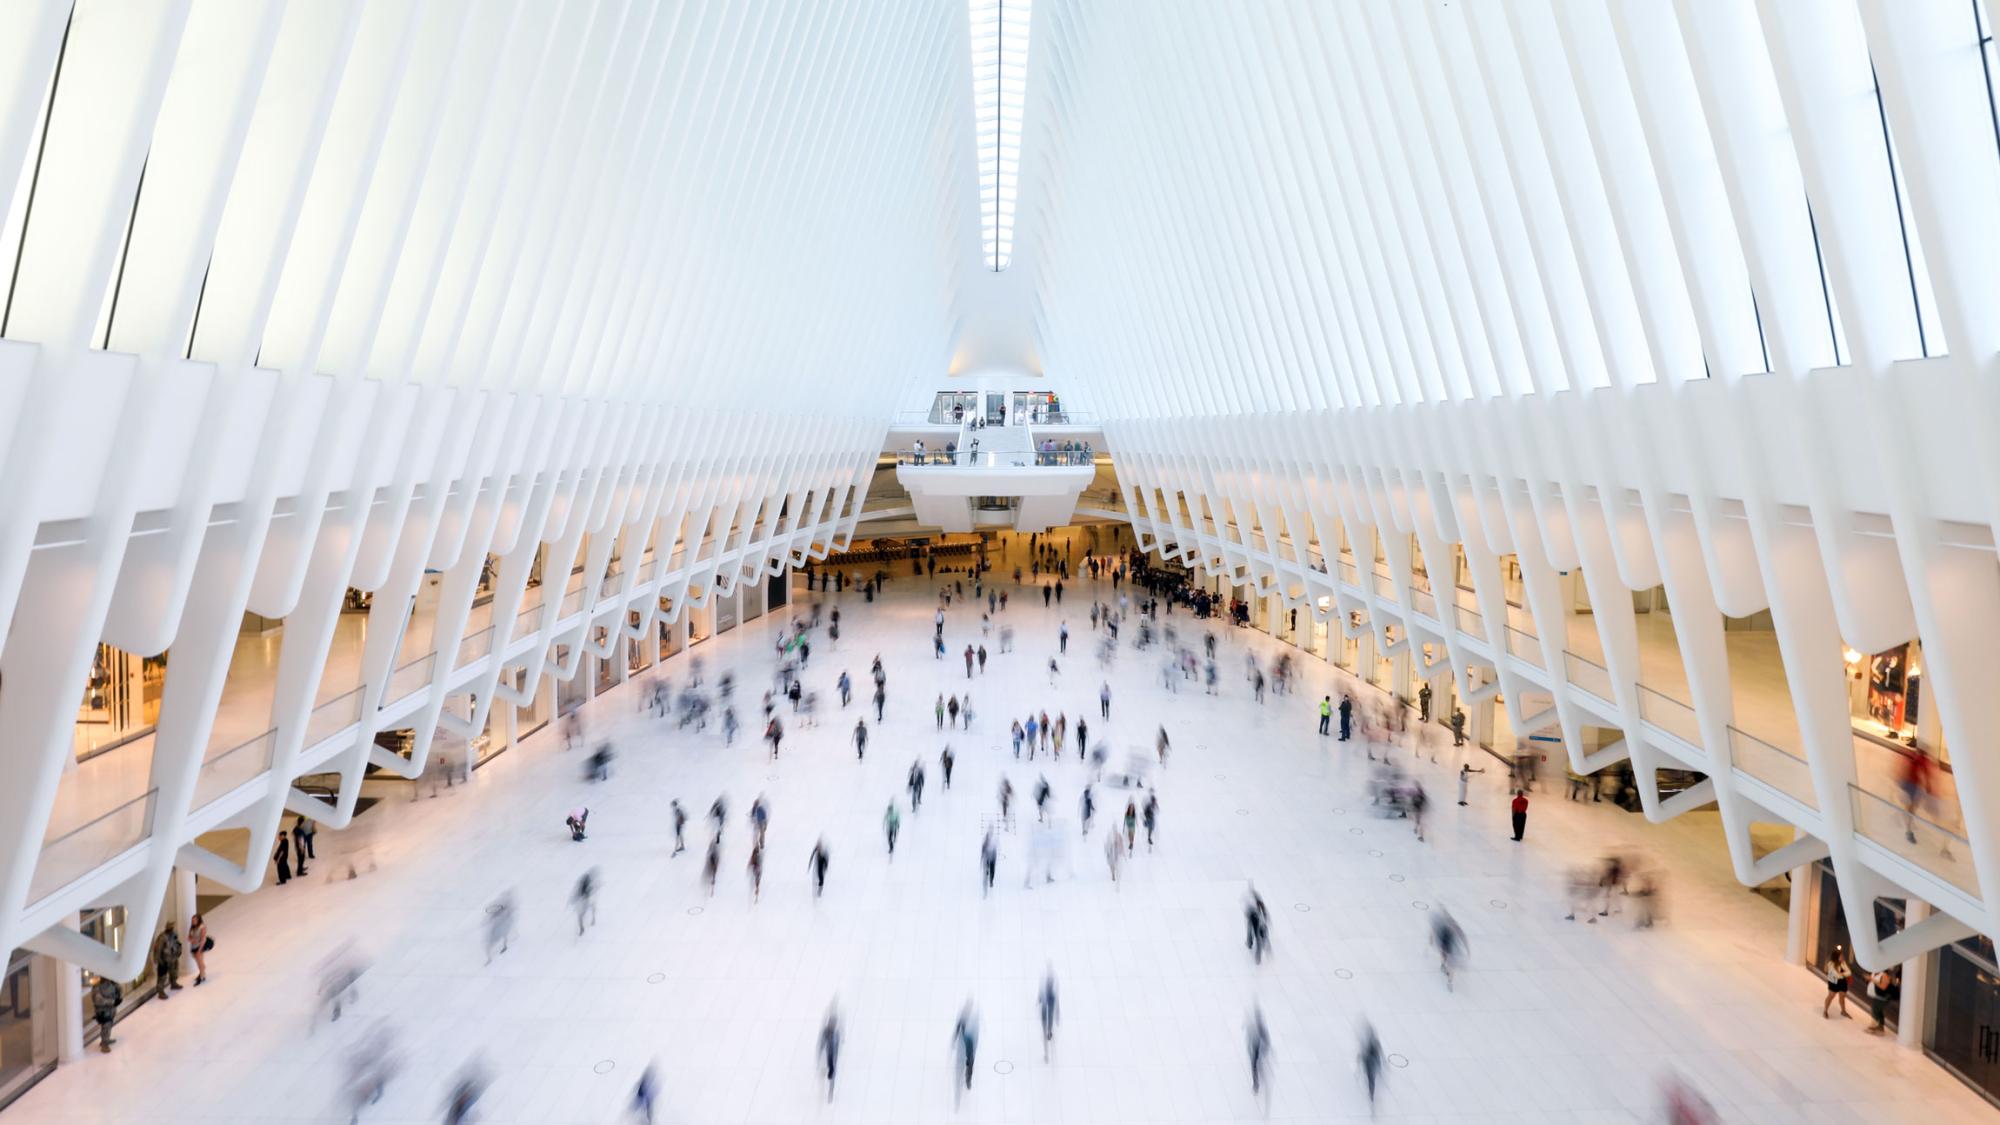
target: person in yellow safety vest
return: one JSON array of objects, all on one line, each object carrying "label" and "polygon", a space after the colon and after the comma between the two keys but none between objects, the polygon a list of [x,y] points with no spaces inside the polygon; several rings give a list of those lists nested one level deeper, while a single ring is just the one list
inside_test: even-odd
[{"label": "person in yellow safety vest", "polygon": [[1330,724],[1332,712],[1332,706],[1330,696],[1323,696],[1319,709],[1319,723],[1318,732],[1322,737],[1330,734]]}]

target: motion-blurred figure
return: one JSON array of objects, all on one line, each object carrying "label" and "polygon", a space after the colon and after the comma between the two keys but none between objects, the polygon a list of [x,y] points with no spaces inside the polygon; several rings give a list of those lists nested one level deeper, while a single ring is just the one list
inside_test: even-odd
[{"label": "motion-blurred figure", "polygon": [[1364,1020],[1361,1024],[1357,1034],[1360,1042],[1357,1059],[1366,1086],[1372,1116],[1374,1112],[1378,1086],[1383,1076],[1385,1057],[1380,1040],[1371,1024]]},{"label": "motion-blurred figure", "polygon": [[1453,988],[1455,971],[1463,958],[1467,945],[1464,932],[1447,910],[1440,906],[1432,916],[1432,943],[1439,953],[1441,970],[1445,978],[1448,990]]},{"label": "motion-blurred figure", "polygon": [[972,1085],[978,1040],[978,1028],[977,1017],[972,1001],[968,999],[959,1013],[953,1032],[953,1049],[956,1063],[962,1071],[963,1085],[961,1089],[955,1085],[955,1108],[963,1091],[969,1091]]},{"label": "motion-blurred figure", "polygon": [[721,839],[719,834],[712,837],[706,852],[702,877],[706,895],[712,897],[719,872]]},{"label": "motion-blurred figure", "polygon": [[1246,925],[1246,947],[1252,949],[1254,962],[1260,964],[1270,947],[1268,908],[1252,884],[1247,892],[1244,906]]},{"label": "motion-blurred figure", "polygon": [[490,965],[495,952],[504,953],[515,930],[515,902],[513,892],[507,889],[486,907],[485,945],[486,949],[486,963]]},{"label": "motion-blurred figure", "polygon": [[1712,1125],[1719,1120],[1710,1103],[1681,1076],[1670,1073],[1662,1078],[1660,1083],[1664,1117],[1668,1125]]},{"label": "motion-blurred figure", "polygon": [[981,862],[983,873],[982,897],[989,893],[994,883],[997,861],[997,848],[993,831],[989,828],[984,837],[981,848]]},{"label": "motion-blurred figure", "polygon": [[340,1019],[345,1007],[357,999],[357,983],[367,965],[354,950],[351,942],[342,942],[320,965],[321,984],[319,992],[321,1011],[329,1015],[329,1023]]},{"label": "motion-blurred figure", "polygon": [[443,1118],[444,1125],[465,1125],[474,1120],[473,1112],[489,1081],[482,1064],[475,1058],[467,1062],[461,1069],[446,1099]]},{"label": "motion-blurred figure", "polygon": [[594,925],[597,916],[595,895],[598,888],[595,868],[586,871],[580,876],[572,892],[571,901],[577,917],[578,937],[582,936],[586,928],[586,923]]},{"label": "motion-blurred figure", "polygon": [[384,1022],[378,1021],[356,1043],[349,1057],[348,1095],[350,1110],[350,1122],[358,1122],[360,1115],[365,1108],[378,1102],[395,1072],[398,1058],[393,1030]]},{"label": "motion-blurred figure", "polygon": [[1261,1100],[1268,1110],[1268,1097],[1269,1083],[1266,1071],[1271,1053],[1271,1043],[1269,1033],[1260,1006],[1253,1008],[1245,1023],[1246,1042],[1253,1095]]},{"label": "motion-blurred figure", "polygon": [[645,1125],[652,1125],[654,1118],[654,1105],[657,1095],[657,1063],[649,1063],[635,1085],[632,1096],[631,1112],[634,1117]]},{"label": "motion-blurred figure", "polygon": [[816,843],[809,856],[808,868],[814,879],[814,898],[818,899],[823,892],[827,869],[831,860],[823,836]]},{"label": "motion-blurred figure", "polygon": [[688,817],[677,798],[671,801],[671,817],[674,833],[675,845],[672,855],[676,856],[685,850],[684,841],[684,830]]},{"label": "motion-blurred figure", "polygon": [[1054,1031],[1059,1018],[1059,1005],[1056,981],[1051,967],[1045,974],[1038,997],[1038,1008],[1041,1022],[1045,1062],[1050,1061]]},{"label": "motion-blurred figure", "polygon": [[830,1005],[819,1035],[818,1051],[824,1070],[828,1103],[832,1100],[835,1086],[838,1058],[841,1046],[842,1034],[836,1002]]}]

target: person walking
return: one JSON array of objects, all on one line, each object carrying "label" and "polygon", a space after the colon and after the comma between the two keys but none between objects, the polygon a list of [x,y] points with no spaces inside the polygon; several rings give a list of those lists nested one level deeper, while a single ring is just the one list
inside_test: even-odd
[{"label": "person walking", "polygon": [[1268,908],[1252,884],[1248,891],[1245,903],[1246,937],[1246,947],[1253,950],[1253,963],[1259,964],[1270,948]]},{"label": "person walking", "polygon": [[206,982],[206,970],[205,955],[213,946],[213,941],[207,930],[203,915],[195,912],[190,919],[188,935],[188,951],[196,966],[197,975],[194,984],[198,986]]},{"label": "person walking", "polygon": [[1077,742],[1079,754],[1079,761],[1084,760],[1086,755],[1088,726],[1086,719],[1080,715],[1077,725]]},{"label": "person walking", "polygon": [[676,856],[685,850],[684,839],[684,830],[688,817],[677,797],[670,802],[670,813],[674,834],[675,846],[670,856]]},{"label": "person walking", "polygon": [[292,877],[290,861],[290,836],[281,830],[278,835],[273,858],[276,865],[277,885],[285,885]]},{"label": "person walking", "polygon": [[984,837],[981,847],[981,863],[984,879],[982,893],[982,898],[992,890],[997,866],[997,846],[993,831],[989,828]]},{"label": "person walking", "polygon": [[948,719],[948,726],[955,728],[961,707],[958,697],[954,695],[948,700],[946,708]]},{"label": "person walking", "polygon": [[170,999],[170,991],[179,991],[182,987],[179,981],[179,968],[184,947],[173,922],[169,921],[153,942],[152,959],[155,976],[156,998],[162,1000]]},{"label": "person walking", "polygon": [[1080,802],[1081,808],[1082,834],[1087,838],[1095,810],[1095,802],[1091,787],[1087,784],[1083,789]]},{"label": "person walking", "polygon": [[1038,1006],[1042,1030],[1045,1063],[1050,1061],[1054,1031],[1059,1018],[1059,1004],[1055,977],[1051,968],[1045,974],[1038,996]]},{"label": "person walking", "polygon": [[946,745],[940,753],[940,762],[943,788],[949,790],[951,786],[951,779],[953,767],[955,763],[955,756],[950,746]]},{"label": "person walking", "polygon": [[955,1095],[954,1103],[956,1107],[962,1093],[971,1089],[973,1080],[978,1040],[977,1018],[972,1002],[968,998],[959,1014],[953,1032],[953,1046],[957,1067],[962,1070],[963,1086]]},{"label": "person walking", "polygon": [[865,725],[865,720],[857,720],[853,736],[857,760],[863,760],[865,756],[865,749],[869,738],[868,731]]},{"label": "person walking", "polygon": [[779,719],[774,714],[769,722],[764,736],[771,746],[770,757],[773,761],[779,756],[780,748],[784,732],[783,727]]},{"label": "person walking", "polygon": [[1051,796],[1052,791],[1045,775],[1039,777],[1034,792],[1034,797],[1038,812],[1038,822],[1046,823],[1047,804]]},{"label": "person walking", "polygon": [[977,647],[976,653],[977,661],[980,674],[983,676],[988,655],[987,650],[983,644]]},{"label": "person walking", "polygon": [[1318,734],[1326,737],[1330,732],[1330,725],[1332,710],[1330,695],[1324,696],[1319,706],[1319,717]]},{"label": "person walking", "polygon": [[892,800],[887,807],[884,819],[884,827],[889,857],[893,860],[896,842],[900,827],[900,812]]},{"label": "person walking", "polygon": [[752,887],[752,896],[753,906],[761,899],[761,879],[764,867],[764,839],[761,833],[754,840],[747,867]]},{"label": "person walking", "polygon": [[1524,790],[1517,789],[1511,804],[1511,816],[1513,832],[1512,839],[1516,842],[1522,842],[1525,830],[1529,802]]},{"label": "person walking", "polygon": [[1135,849],[1136,842],[1137,814],[1136,803],[1128,798],[1128,804],[1124,814],[1125,846],[1128,853]]},{"label": "person walking", "polygon": [[486,906],[486,964],[490,965],[496,952],[505,953],[513,935],[515,911],[512,891],[503,891],[501,895]]},{"label": "person walking", "polygon": [[1385,1057],[1382,1045],[1372,1025],[1364,1021],[1359,1033],[1360,1043],[1357,1059],[1366,1087],[1372,1115],[1380,1082],[1382,1078]]},{"label": "person walking", "polygon": [[1002,777],[999,787],[999,800],[1002,822],[1011,827],[1011,801],[1013,794],[1013,788],[1009,779]]},{"label": "person walking", "polygon": [[654,1105],[657,1094],[656,1064],[650,1062],[639,1078],[633,1090],[631,1108],[632,1115],[644,1125],[652,1125],[654,1118]]},{"label": "person walking", "polygon": [[101,1052],[108,1055],[114,1042],[111,1032],[124,997],[123,990],[117,982],[107,977],[100,977],[91,989],[90,996],[94,1018],[98,1026]]},{"label": "person walking", "polygon": [[937,698],[935,708],[936,724],[938,729],[943,729],[945,717],[945,697],[941,692]]},{"label": "person walking", "polygon": [[837,687],[843,709],[849,704],[851,693],[851,679],[844,669],[840,674],[837,681]]},{"label": "person walking", "polygon": [[1254,1098],[1265,1099],[1268,1091],[1268,1081],[1265,1072],[1271,1053],[1270,1037],[1260,1006],[1254,1008],[1246,1021],[1246,1045]]},{"label": "person walking", "polygon": [[1453,989],[1456,971],[1466,949],[1466,940],[1463,930],[1441,905],[1432,915],[1432,943],[1439,955],[1441,971],[1445,978],[1448,991]]},{"label": "person walking", "polygon": [[1111,701],[1111,693],[1107,680],[1100,687],[1100,711],[1101,719],[1108,720]]},{"label": "person walking", "polygon": [[719,871],[721,838],[719,833],[712,837],[706,852],[702,876],[706,895],[712,898]]},{"label": "person walking", "polygon": [[1466,807],[1469,785],[1470,774],[1486,772],[1482,769],[1474,769],[1468,764],[1462,764],[1458,779],[1458,804]]},{"label": "person walking", "polygon": [[912,811],[913,815],[920,810],[922,793],[925,782],[925,773],[920,759],[913,761],[907,776],[907,784],[912,804]]},{"label": "person walking", "polygon": [[1069,632],[1066,621],[1060,624],[1058,632],[1059,644],[1059,653],[1066,654],[1067,642],[1069,636]]},{"label": "person walking", "polygon": [[576,912],[579,938],[585,931],[587,918],[589,924],[594,925],[597,918],[595,899],[597,889],[596,872],[592,868],[581,875],[572,893],[572,904]]},{"label": "person walking", "polygon": [[842,1037],[837,1005],[831,1005],[819,1033],[818,1052],[824,1071],[828,1103],[832,1102],[837,1072],[837,1066]]},{"label": "person walking", "polygon": [[809,856],[808,869],[814,880],[814,899],[819,899],[823,893],[827,871],[830,861],[830,857],[823,836],[816,843]]},{"label": "person walking", "polygon": [[1148,846],[1149,852],[1153,850],[1158,812],[1158,803],[1156,793],[1149,793],[1148,799],[1143,806],[1142,814],[1144,826],[1148,840]]}]

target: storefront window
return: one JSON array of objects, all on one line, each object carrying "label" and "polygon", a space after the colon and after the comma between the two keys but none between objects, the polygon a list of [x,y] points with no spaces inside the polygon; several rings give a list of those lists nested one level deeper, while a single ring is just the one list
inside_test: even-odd
[{"label": "storefront window", "polygon": [[153,731],[158,717],[164,685],[167,656],[139,658],[111,645],[98,645],[74,726],[74,751],[79,761]]},{"label": "storefront window", "polygon": [[52,991],[53,973],[60,970],[54,962],[24,950],[13,950],[5,964],[5,980],[0,982],[0,1108],[55,1066],[53,1014],[46,1001],[37,1008],[38,987]]},{"label": "storefront window", "polygon": [[1934,954],[1935,974],[1929,1053],[1990,1099],[2000,1102],[2000,967],[1991,938],[1980,936],[1961,941]]},{"label": "storefront window", "polygon": [[[529,705],[517,708],[515,728],[518,737],[524,738],[545,726],[550,719],[548,702],[549,694],[546,690],[536,690]],[[517,691],[525,686],[527,675],[526,669],[515,671],[515,685]]]},{"label": "storefront window", "polygon": [[1016,391],[1014,396],[1012,424],[1044,423],[1063,412],[1059,396],[1050,392],[1032,392]]}]

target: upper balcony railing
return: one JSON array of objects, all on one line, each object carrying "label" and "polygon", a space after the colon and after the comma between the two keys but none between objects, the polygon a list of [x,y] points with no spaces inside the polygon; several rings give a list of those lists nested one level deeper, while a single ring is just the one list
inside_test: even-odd
[{"label": "upper balcony railing", "polygon": [[1095,453],[1092,449],[1053,451],[987,451],[899,450],[894,453],[899,466],[982,468],[1043,467],[1074,467],[1094,465]]}]

